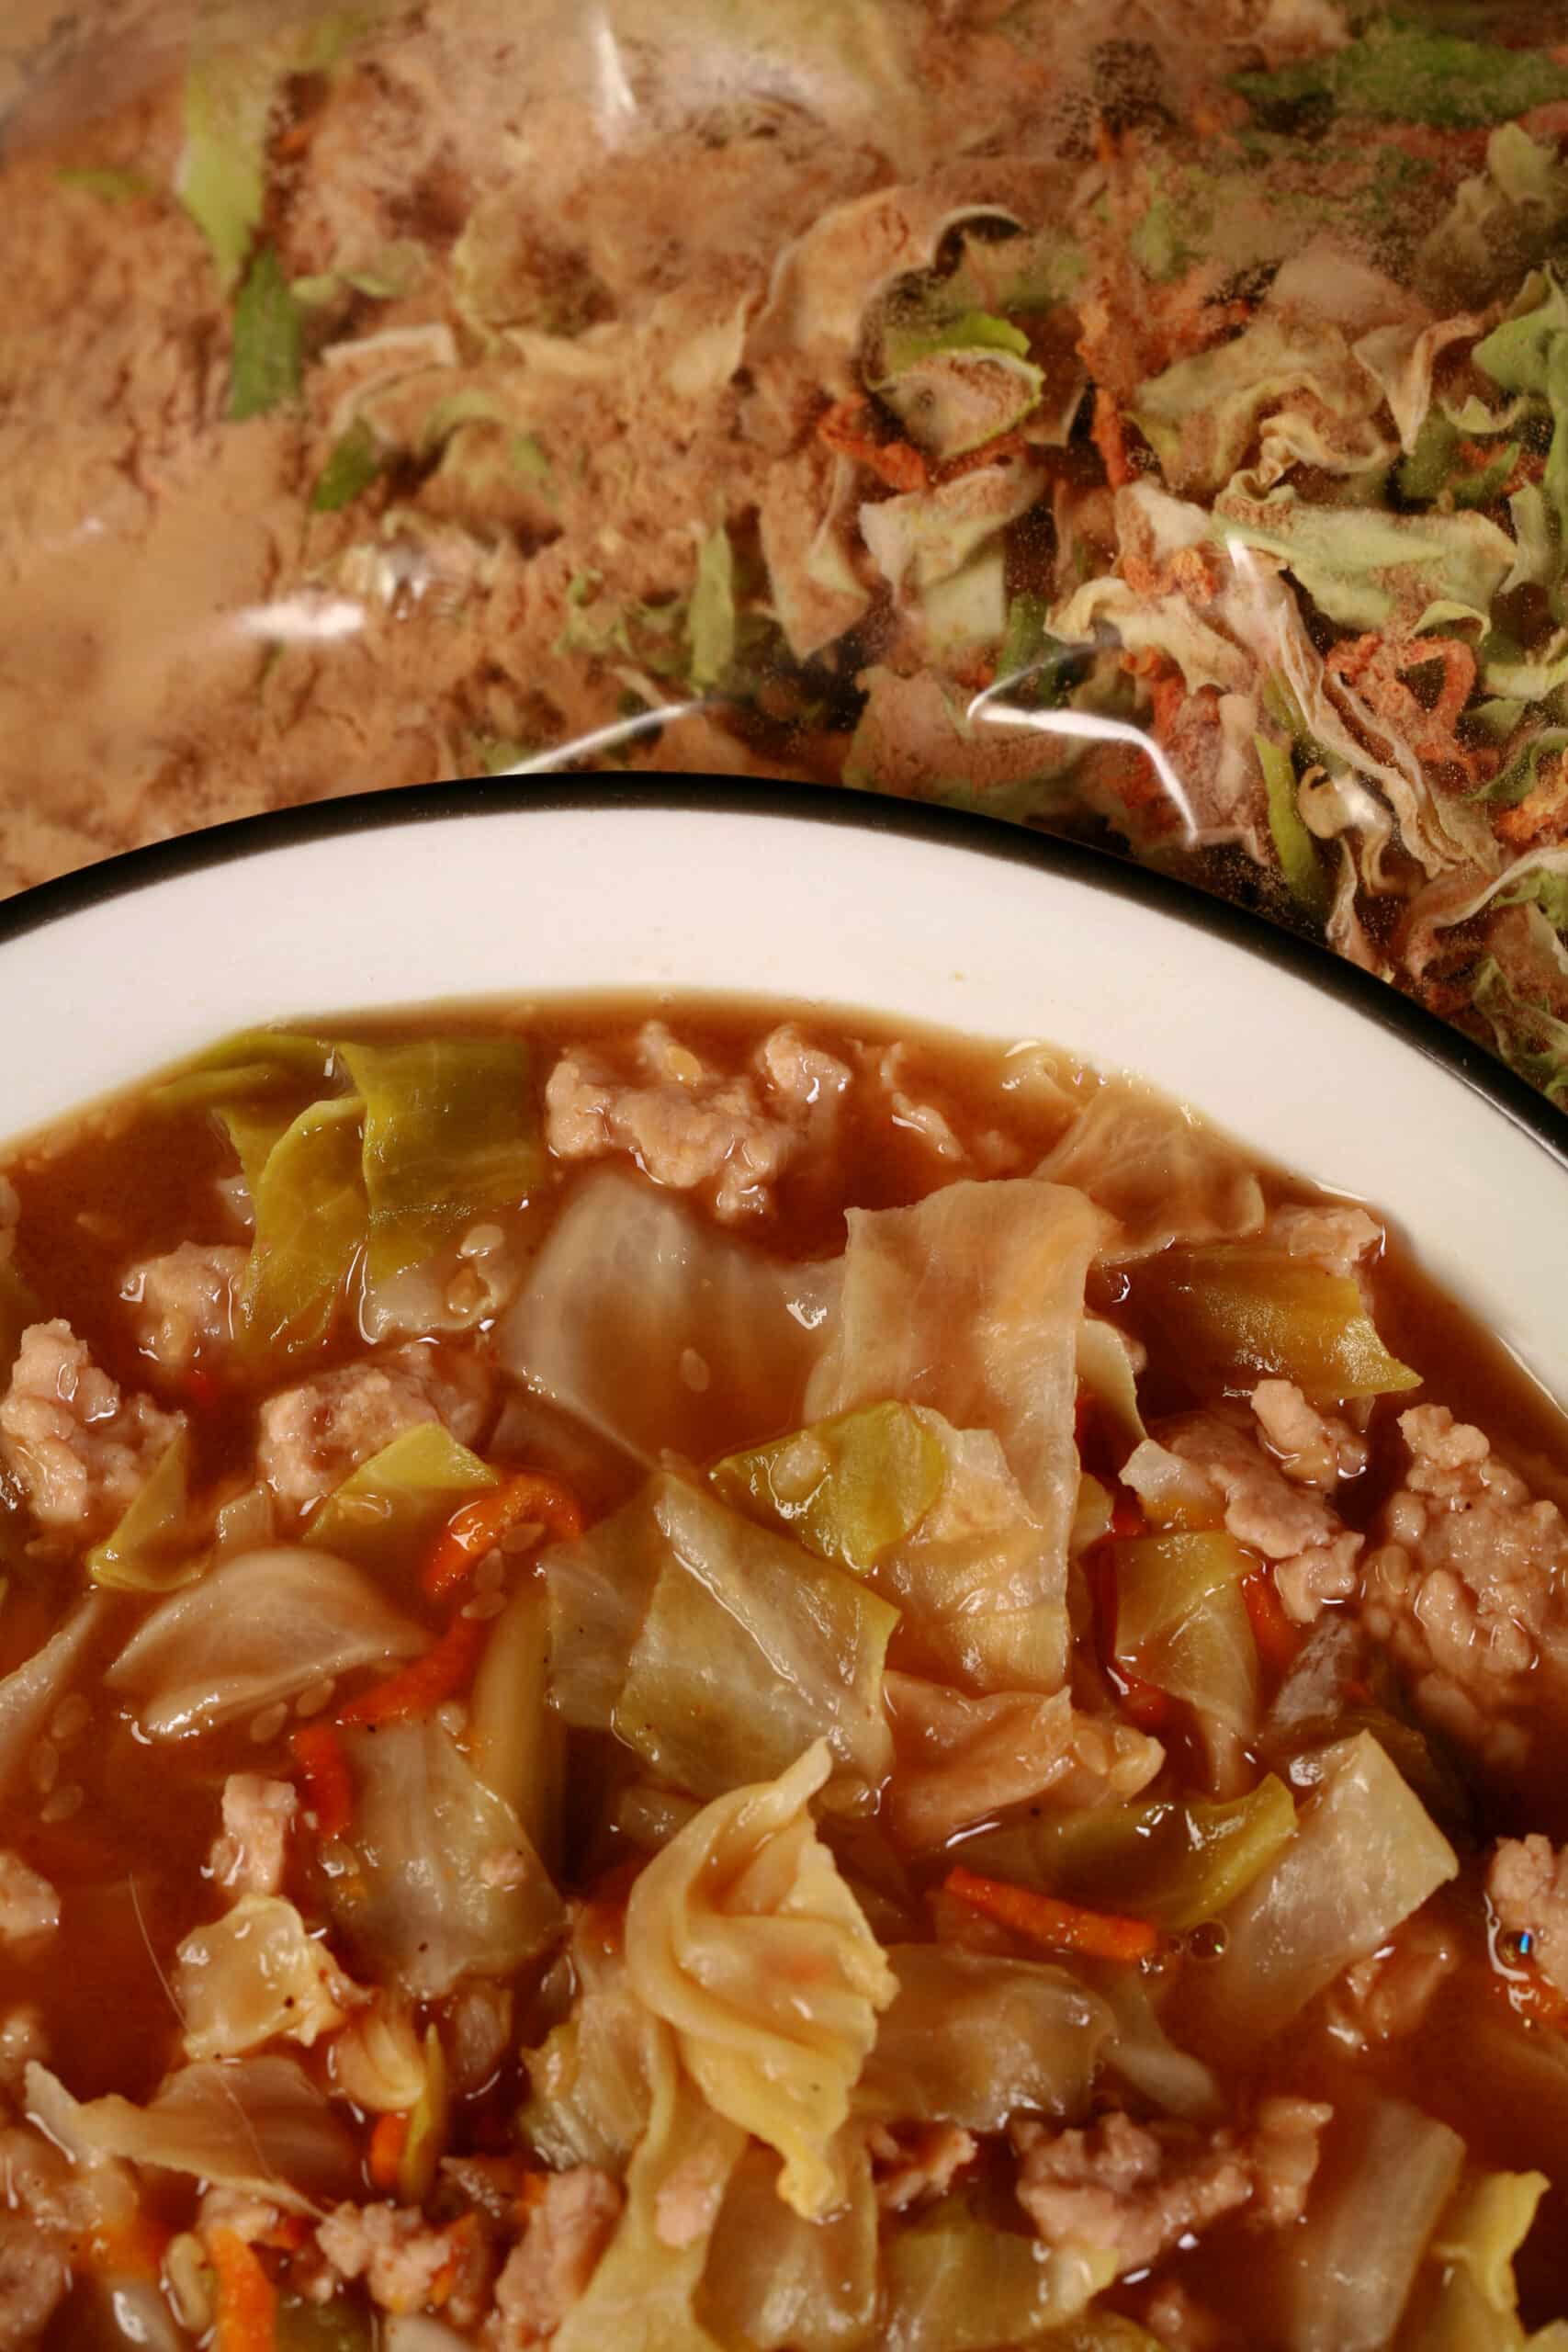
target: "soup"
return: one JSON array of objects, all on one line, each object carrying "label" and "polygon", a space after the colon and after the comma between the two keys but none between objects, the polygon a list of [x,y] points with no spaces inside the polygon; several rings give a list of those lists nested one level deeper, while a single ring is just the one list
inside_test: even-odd
[{"label": "soup", "polygon": [[0,1192],[4,1600],[0,1609],[0,2061],[8,2210],[0,2219],[0,2345],[694,2352],[974,2352],[1028,2344],[1302,2351],[1568,2343],[1568,1863],[1563,1859],[1568,1443],[1557,1411],[1425,1284],[1368,1210],[1281,1176],[1156,1093],[1032,1043],[987,1047],[814,1012],[663,1001],[501,1006],[251,1033],[12,1153]]}]

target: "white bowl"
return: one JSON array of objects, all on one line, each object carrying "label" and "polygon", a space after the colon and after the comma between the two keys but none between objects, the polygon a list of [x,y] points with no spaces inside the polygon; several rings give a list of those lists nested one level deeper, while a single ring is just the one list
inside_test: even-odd
[{"label": "white bowl", "polygon": [[1430,1272],[1559,1396],[1568,1396],[1568,1124],[1482,1052],[1359,972],[1225,906],[1089,851],[948,813],[836,792],[725,788],[662,778],[651,786],[497,784],[376,796],[231,825],[118,859],[0,906],[0,993],[7,1032],[3,1131],[20,1135],[236,1027],[279,1017],[483,995],[667,990],[744,993],[871,1011],[992,1037],[1044,1037],[1100,1066],[1140,1072],[1222,1123],[1258,1152],[1392,1215]]}]

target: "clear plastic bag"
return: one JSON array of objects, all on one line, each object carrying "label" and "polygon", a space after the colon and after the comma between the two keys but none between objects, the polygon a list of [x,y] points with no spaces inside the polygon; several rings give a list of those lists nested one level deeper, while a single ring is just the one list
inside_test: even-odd
[{"label": "clear plastic bag", "polygon": [[1556,0],[1426,0],[1393,16],[1344,0],[371,0],[335,9],[122,0],[65,18],[28,0],[0,36],[0,880],[8,888],[213,819],[374,787],[578,766],[807,779],[946,801],[1117,847],[1313,933],[1450,1016],[1568,1103],[1568,615],[1562,579],[1568,467],[1568,10]]}]

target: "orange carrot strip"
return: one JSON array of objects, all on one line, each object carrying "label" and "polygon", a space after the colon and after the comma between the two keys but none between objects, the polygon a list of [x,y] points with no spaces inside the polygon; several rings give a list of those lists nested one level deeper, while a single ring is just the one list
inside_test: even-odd
[{"label": "orange carrot strip", "polygon": [[1149,1923],[1127,1917],[1100,1913],[975,1873],[958,1865],[943,1880],[943,1890],[1021,1937],[1045,1949],[1129,1963],[1149,1958],[1157,1948],[1157,1933]]},{"label": "orange carrot strip", "polygon": [[410,2129],[410,2116],[403,2111],[380,2114],[372,2131],[367,2157],[367,2167],[372,2185],[384,2192],[392,2193],[397,2188],[400,2165]]},{"label": "orange carrot strip", "polygon": [[216,2279],[216,2322],[213,2352],[276,2352],[276,2290],[254,2251],[234,2229],[222,2227],[209,2232],[207,2244]]},{"label": "orange carrot strip", "polygon": [[485,1622],[457,1613],[432,1649],[387,1679],[375,1685],[337,1712],[336,1722],[341,1725],[377,1724],[416,1719],[427,1715],[468,1682],[487,1637]]},{"label": "orange carrot strip", "polygon": [[301,1726],[292,1734],[288,1744],[304,1780],[307,1808],[314,1816],[317,1837],[323,1841],[343,1836],[350,1826],[353,1809],[353,1786],[347,1758],[336,1729],[329,1723],[312,1723]]},{"label": "orange carrot strip", "polygon": [[1113,395],[1102,387],[1096,390],[1091,430],[1091,438],[1104,463],[1109,485],[1113,491],[1124,486],[1134,478],[1127,450],[1123,424]]},{"label": "orange carrot strip", "polygon": [[1293,1664],[1303,1641],[1303,1632],[1290,1620],[1266,1571],[1260,1570],[1242,1579],[1240,1589],[1261,1663],[1272,1674],[1282,1677]]},{"label": "orange carrot strip", "polygon": [[464,1579],[477,1561],[496,1546],[512,1529],[526,1521],[538,1520],[559,1540],[570,1541],[582,1533],[583,1513],[576,1498],[562,1483],[542,1473],[525,1471],[460,1508],[437,1539],[423,1570],[423,1590],[433,1598],[442,1597]]},{"label": "orange carrot strip", "polygon": [[544,2202],[550,2176],[547,2172],[531,2170],[525,2174],[518,2192],[517,2204],[519,2217],[525,2222]]},{"label": "orange carrot strip", "polygon": [[818,421],[818,435],[829,448],[865,467],[894,490],[907,492],[928,487],[931,471],[921,452],[907,440],[879,442],[871,428],[864,404],[852,400],[834,403]]}]

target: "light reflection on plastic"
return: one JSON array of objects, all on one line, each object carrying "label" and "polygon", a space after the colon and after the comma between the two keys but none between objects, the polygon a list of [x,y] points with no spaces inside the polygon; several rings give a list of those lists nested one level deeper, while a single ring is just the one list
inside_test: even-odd
[{"label": "light reflection on plastic", "polygon": [[1000,699],[1039,672],[1039,665],[996,682],[971,700],[965,715],[971,723],[1018,726],[1063,738],[1125,742],[1147,757],[1182,822],[1189,846],[1196,843],[1198,832],[1195,818],[1181,779],[1161,745],[1133,723],[1074,709],[1038,709]]},{"label": "light reflection on plastic", "polygon": [[644,735],[656,732],[669,723],[714,707],[709,698],[694,698],[648,709],[543,752],[517,764],[495,771],[496,775],[511,777],[551,773],[576,761],[626,744]]},{"label": "light reflection on plastic", "polygon": [[607,16],[600,12],[592,26],[591,38],[597,74],[599,124],[607,143],[612,142],[617,130],[637,113],[637,101],[625,71],[616,37]]},{"label": "light reflection on plastic", "polygon": [[337,641],[357,634],[366,627],[366,611],[358,601],[347,598],[301,595],[240,611],[233,618],[241,634],[281,644]]}]

